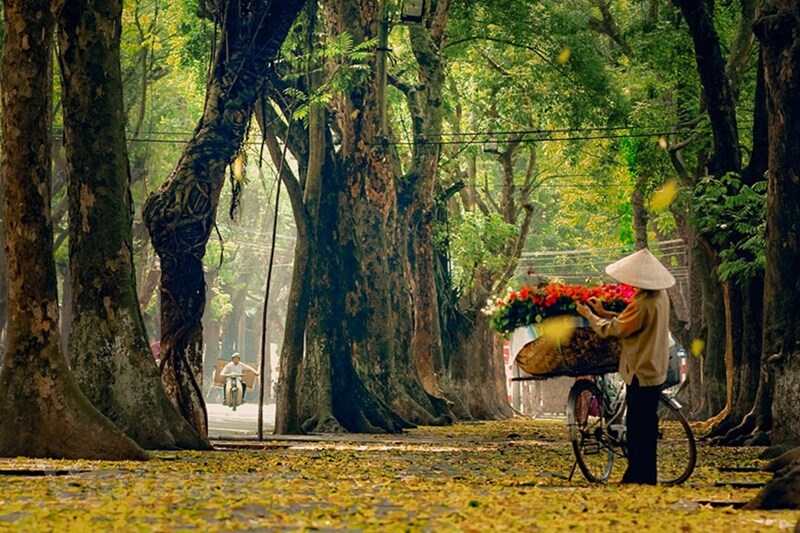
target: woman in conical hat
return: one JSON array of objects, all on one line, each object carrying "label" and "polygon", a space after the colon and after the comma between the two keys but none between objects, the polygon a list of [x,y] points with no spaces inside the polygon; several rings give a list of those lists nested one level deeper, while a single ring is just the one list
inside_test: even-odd
[{"label": "woman in conical hat", "polygon": [[627,437],[629,466],[623,477],[623,483],[640,483],[653,484],[657,483],[656,458],[656,444],[658,427],[657,410],[661,387],[666,380],[669,354],[669,300],[666,290],[675,284],[675,278],[646,247],[609,265],[605,269],[607,274],[618,281],[640,289],[630,304],[618,315],[606,311],[598,300],[589,300],[590,306],[578,304],[577,311],[588,320],[594,331],[602,337],[620,337],[622,346],[619,370],[628,386]]}]

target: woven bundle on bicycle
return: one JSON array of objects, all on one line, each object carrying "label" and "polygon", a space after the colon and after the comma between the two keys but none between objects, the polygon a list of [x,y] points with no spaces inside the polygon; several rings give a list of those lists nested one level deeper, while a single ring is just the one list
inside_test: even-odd
[{"label": "woven bundle on bicycle", "polygon": [[529,374],[544,376],[576,376],[616,371],[619,364],[621,347],[618,339],[612,338],[601,338],[589,327],[578,327],[573,330],[568,342],[560,344],[546,337],[540,337],[525,345],[516,357],[516,363],[521,369]]}]

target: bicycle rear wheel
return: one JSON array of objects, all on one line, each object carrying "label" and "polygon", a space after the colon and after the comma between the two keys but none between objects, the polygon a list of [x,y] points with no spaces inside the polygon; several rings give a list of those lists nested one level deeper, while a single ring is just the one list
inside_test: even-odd
[{"label": "bicycle rear wheel", "polygon": [[595,384],[587,380],[579,380],[571,387],[567,403],[567,419],[570,438],[579,468],[588,481],[600,483],[608,480],[613,466],[614,456],[614,451],[606,430],[606,422],[609,417],[599,389]]},{"label": "bicycle rear wheel", "polygon": [[658,482],[665,485],[676,485],[685,482],[693,472],[696,462],[696,445],[692,431],[687,421],[680,411],[680,405],[669,399],[666,395],[662,394],[659,400],[658,415],[657,466]]}]

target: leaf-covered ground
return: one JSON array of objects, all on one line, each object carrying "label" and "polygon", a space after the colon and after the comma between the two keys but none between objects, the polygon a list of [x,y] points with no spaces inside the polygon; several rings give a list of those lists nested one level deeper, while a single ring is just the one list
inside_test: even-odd
[{"label": "leaf-covered ground", "polygon": [[[213,531],[260,530],[464,531],[553,530],[758,531],[792,530],[800,517],[799,511],[743,511],[736,507],[756,494],[758,488],[740,486],[764,482],[770,477],[760,472],[729,472],[718,467],[753,467],[760,449],[701,447],[696,471],[688,483],[679,487],[652,487],[588,484],[577,474],[568,480],[573,461],[563,421],[514,420],[501,422],[461,424],[443,428],[420,428],[398,436],[334,436],[325,438],[271,440],[265,443],[219,442],[217,452],[156,453],[156,459],[146,463],[0,459],[0,529],[31,531],[145,531],[202,530]],[[625,465],[617,464],[614,472],[620,476]]]}]

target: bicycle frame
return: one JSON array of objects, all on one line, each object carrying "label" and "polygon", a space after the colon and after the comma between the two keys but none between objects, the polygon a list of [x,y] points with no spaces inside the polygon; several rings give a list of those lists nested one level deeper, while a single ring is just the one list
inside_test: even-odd
[{"label": "bicycle frame", "polygon": [[[623,381],[617,388],[606,375],[599,375],[595,377],[595,383],[601,392],[601,398],[604,403],[605,409],[608,414],[606,422],[608,429],[605,436],[609,437],[612,445],[616,454],[627,458],[627,425],[625,420],[625,416],[627,411],[627,384]],[[617,451],[617,447],[621,452]]]},{"label": "bicycle frame", "polygon": [[[593,482],[606,482],[611,474],[615,457],[627,458],[627,388],[624,382],[619,384],[610,376],[597,374],[591,380],[579,378],[571,388],[567,404],[567,421],[576,461],[570,476],[574,474],[575,466],[579,466],[586,479]],[[659,462],[659,482],[670,485],[683,483],[691,474],[696,462],[696,446],[690,426],[680,411],[681,407],[677,401],[663,393],[659,397],[658,417],[659,421],[658,437],[659,457],[662,452],[676,460]]]}]

